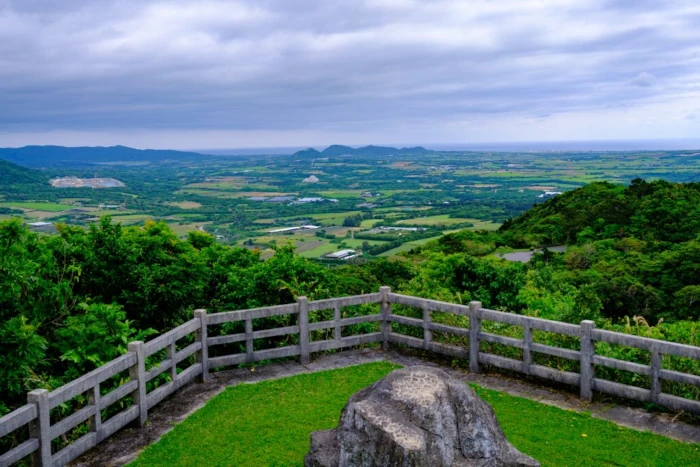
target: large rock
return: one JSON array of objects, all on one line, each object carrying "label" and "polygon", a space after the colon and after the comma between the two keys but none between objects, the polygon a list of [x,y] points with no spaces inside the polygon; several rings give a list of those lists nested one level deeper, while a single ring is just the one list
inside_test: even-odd
[{"label": "large rock", "polygon": [[442,370],[419,366],[394,371],[382,380],[352,396],[342,412],[337,429],[312,433],[310,450],[305,459],[305,467],[359,467],[400,466],[404,467],[493,466],[539,466],[538,462],[516,450],[506,439],[490,406],[479,398],[465,383],[451,378]]}]

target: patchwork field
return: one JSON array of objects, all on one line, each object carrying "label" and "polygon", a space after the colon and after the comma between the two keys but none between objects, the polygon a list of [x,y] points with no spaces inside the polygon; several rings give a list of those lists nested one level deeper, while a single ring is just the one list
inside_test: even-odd
[{"label": "patchwork field", "polygon": [[181,202],[174,202],[166,203],[167,205],[181,208],[182,209],[198,209],[202,207],[202,204],[198,202],[188,201],[183,201]]}]

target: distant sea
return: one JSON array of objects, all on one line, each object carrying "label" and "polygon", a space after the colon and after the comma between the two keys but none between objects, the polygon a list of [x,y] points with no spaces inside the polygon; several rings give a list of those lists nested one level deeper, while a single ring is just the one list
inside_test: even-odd
[{"label": "distant sea", "polygon": [[[603,151],[672,150],[700,150],[700,139],[659,139],[657,140],[605,140],[583,141],[553,141],[531,142],[487,142],[465,143],[400,143],[374,144],[376,145],[400,148],[405,147],[422,146],[428,149],[446,151],[479,151],[524,152]],[[256,148],[208,149],[192,149],[192,151],[204,154],[237,156],[242,155],[288,155],[310,147],[321,150],[327,146],[307,146],[305,147],[278,147]],[[366,145],[348,145],[352,147],[360,147]]]}]

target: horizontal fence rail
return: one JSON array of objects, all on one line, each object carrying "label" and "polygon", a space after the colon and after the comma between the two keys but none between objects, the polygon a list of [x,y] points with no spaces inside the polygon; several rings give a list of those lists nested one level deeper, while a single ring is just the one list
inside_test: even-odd
[{"label": "horizontal fence rail", "polygon": [[[27,404],[0,418],[0,438],[23,431],[27,436],[0,455],[0,467],[10,466],[30,456],[34,466],[64,466],[129,423],[144,426],[150,409],[183,386],[195,380],[208,382],[212,371],[235,365],[296,356],[303,365],[309,362],[311,353],[378,343],[387,351],[390,344],[402,345],[469,361],[470,372],[480,372],[482,364],[578,387],[582,399],[590,401],[594,391],[700,414],[700,402],[661,392],[661,380],[700,387],[700,376],[662,368],[663,355],[700,360],[700,348],[696,347],[599,329],[589,320],[577,325],[486,309],[478,302],[462,305],[392,293],[386,286],[376,293],[312,301],[300,296],[296,303],[252,309],[209,314],[204,310],[195,310],[193,319],[148,342],[132,342],[123,356],[51,392],[41,389],[29,392]],[[649,364],[642,364],[595,354],[595,342],[640,349],[649,353]],[[596,377],[596,366],[640,374],[650,380],[649,388],[632,386]],[[532,334],[537,331],[563,336],[578,342],[579,350],[536,343]],[[579,372],[566,371],[535,363],[533,354],[540,354],[578,362]],[[484,331],[484,322],[522,327],[522,340]],[[468,318],[468,328],[433,321],[433,311]],[[523,358],[517,359],[487,352],[482,342],[518,349]],[[377,313],[343,317],[343,307],[379,304]],[[52,447],[53,440],[62,439],[77,427],[87,425],[87,432],[71,442]],[[260,318],[283,317],[283,324],[275,328],[255,329]],[[392,304],[417,309],[416,318],[393,313]],[[79,408],[58,421],[55,410],[71,403]],[[435,341],[433,333],[461,338],[457,344]],[[282,345],[270,348],[255,348],[267,338],[277,338]],[[415,328],[420,338],[398,332],[392,326]],[[343,335],[345,327],[361,325],[361,334]],[[110,406],[109,417],[103,421],[102,416]],[[225,332],[236,328],[241,331],[234,333]]]}]

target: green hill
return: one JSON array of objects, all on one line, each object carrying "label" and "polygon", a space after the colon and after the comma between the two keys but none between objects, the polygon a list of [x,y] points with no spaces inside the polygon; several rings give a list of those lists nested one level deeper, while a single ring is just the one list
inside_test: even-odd
[{"label": "green hill", "polygon": [[0,148],[0,158],[18,164],[28,167],[75,166],[98,163],[121,162],[165,162],[175,160],[200,160],[204,158],[217,156],[205,156],[199,153],[170,150],[155,150],[151,149],[141,150],[123,146],[101,147],[74,147],[52,146],[27,146],[20,148]]},{"label": "green hill", "polygon": [[23,167],[18,165],[4,160],[0,160],[0,189],[5,189],[11,186],[31,184],[45,184],[49,178],[41,172]]},{"label": "green hill", "polygon": [[636,179],[628,187],[604,182],[592,183],[581,188],[565,193],[536,206],[519,216],[504,223],[499,231],[509,243],[519,246],[569,244],[611,238],[633,237],[644,240],[652,240],[677,243],[695,239],[700,233],[700,183],[672,183],[660,180],[652,182]]}]

